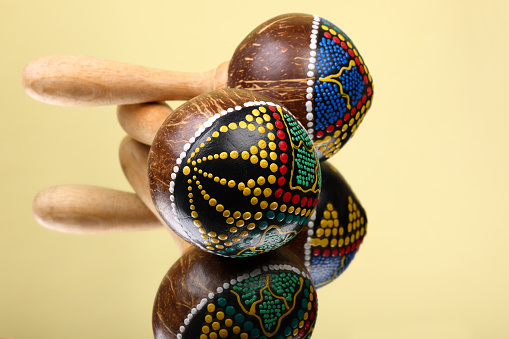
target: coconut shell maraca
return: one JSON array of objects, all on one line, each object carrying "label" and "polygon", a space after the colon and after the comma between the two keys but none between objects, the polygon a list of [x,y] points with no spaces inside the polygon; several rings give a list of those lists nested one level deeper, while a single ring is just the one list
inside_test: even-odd
[{"label": "coconut shell maraca", "polygon": [[310,338],[316,321],[317,309],[317,295],[311,279],[301,260],[289,250],[282,248],[255,257],[239,259],[221,257],[193,248],[187,252],[172,266],[163,279],[156,295],[152,318],[154,337],[160,339],[259,338],[257,339],[278,338]]},{"label": "coconut shell maraca", "polygon": [[321,163],[322,175],[322,188],[319,198],[319,202],[314,213],[306,226],[293,241],[284,246],[289,248],[301,258],[309,271],[316,287],[321,287],[331,282],[344,272],[354,258],[366,235],[367,223],[367,217],[364,209],[346,181],[336,168],[326,161]]},{"label": "coconut shell maraca", "polygon": [[230,89],[223,89],[210,92],[191,99],[175,110],[165,121],[155,136],[149,156],[149,179],[152,198],[156,207],[164,220],[180,236],[207,251],[226,256],[243,257],[259,254],[276,248],[294,238],[308,221],[316,205],[321,183],[320,165],[313,146],[303,127],[287,109],[269,98],[251,91]]},{"label": "coconut shell maraca", "polygon": [[329,21],[317,16],[302,14],[287,14],[278,16],[263,23],[249,34],[237,48],[229,65],[228,87],[249,89],[264,93],[280,101],[305,124],[318,152],[319,158],[328,158],[337,152],[355,132],[364,117],[372,102],[373,88],[372,79],[362,58],[350,38],[339,28]]},{"label": "coconut shell maraca", "polygon": [[373,82],[365,63],[350,38],[334,24],[320,17],[304,14],[285,14],[266,21],[249,34],[238,46],[229,63],[223,63],[213,71],[202,73],[189,73],[160,70],[90,57],[70,55],[47,56],[30,62],[23,72],[23,86],[29,95],[40,101],[67,106],[85,106],[138,103],[169,100],[185,100],[214,89],[227,87],[254,90],[274,98],[290,110],[306,127],[318,151],[319,159],[329,158],[343,146],[355,132],[371,104],[373,93]]}]

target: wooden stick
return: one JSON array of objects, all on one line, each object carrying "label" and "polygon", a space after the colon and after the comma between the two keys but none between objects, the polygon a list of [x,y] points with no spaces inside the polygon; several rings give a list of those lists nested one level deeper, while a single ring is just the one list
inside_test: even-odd
[{"label": "wooden stick", "polygon": [[127,134],[132,138],[137,141],[147,145],[151,145],[157,131],[164,121],[173,111],[166,103],[162,103],[157,103],[136,104],[128,105],[119,105],[117,109],[117,115],[119,123]]},{"label": "wooden stick", "polygon": [[[121,166],[127,179],[141,200],[152,212],[160,221],[163,225],[167,225],[161,217],[154,204],[151,197],[147,172],[147,165],[150,148],[146,145],[140,143],[127,136],[122,141],[119,150],[119,155]],[[193,246],[177,235],[168,227],[167,227],[182,253]],[[179,225],[171,225],[175,227]]]},{"label": "wooden stick", "polygon": [[119,105],[170,100],[186,100],[214,89],[226,87],[228,62],[224,62],[215,69],[207,72],[197,73],[176,72],[151,68],[92,57],[73,55],[53,55],[39,58],[28,63],[22,73],[22,85],[28,95],[35,99],[46,103],[63,106],[82,106]]},{"label": "wooden stick", "polygon": [[48,188],[38,193],[33,202],[33,213],[38,223],[47,228],[61,232],[79,234],[95,234],[158,229],[162,229],[163,225],[135,194],[101,187],[81,185],[66,185]]}]

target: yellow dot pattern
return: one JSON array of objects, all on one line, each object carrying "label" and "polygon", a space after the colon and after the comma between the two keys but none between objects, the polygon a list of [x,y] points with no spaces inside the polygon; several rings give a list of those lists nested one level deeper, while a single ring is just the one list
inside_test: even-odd
[{"label": "yellow dot pattern", "polygon": [[[227,123],[215,127],[208,138],[191,149],[181,167],[181,173],[186,177],[190,215],[193,224],[200,232],[199,240],[207,250],[230,255],[238,248],[245,248],[251,244],[250,231],[256,231],[256,221],[270,211],[274,212],[266,217],[274,220],[281,204],[278,200],[282,195],[275,196],[275,189],[287,182],[291,184],[292,167],[290,162],[286,163],[286,168],[280,170],[279,145],[281,138],[274,126],[282,122],[286,124],[286,117],[280,107],[276,106],[276,112],[282,121],[276,121],[265,107],[250,108],[242,121]],[[245,161],[264,170],[265,176],[254,177],[244,182],[229,178],[227,173],[215,171],[213,165],[205,166],[208,162],[225,161],[230,160]],[[246,149],[239,149],[226,152],[209,153],[215,151],[212,143],[223,135],[228,139],[231,134],[226,134],[237,129],[261,135],[257,138],[251,137],[257,143],[249,145]],[[233,210],[228,207],[227,199],[214,193],[215,188],[208,185],[213,182],[220,185],[227,189],[238,190],[247,198],[249,210]],[[204,200],[221,215],[225,224],[230,225],[223,233],[218,234],[205,231],[207,227],[205,214],[209,212],[197,207],[196,202]],[[312,212],[310,208],[285,208],[280,209],[300,217],[309,217]],[[292,144],[289,130],[285,130],[286,142],[288,149],[288,154],[292,154]],[[261,231],[273,226],[262,224]],[[319,186],[314,188],[318,192]],[[253,207],[260,211],[253,211]],[[284,221],[278,218],[278,222]]]},{"label": "yellow dot pattern", "polygon": [[215,304],[211,303],[206,307],[207,313],[205,316],[205,321],[202,326],[201,329],[200,339],[234,338],[249,338],[249,332],[237,324],[234,318],[235,314],[232,313],[228,314],[221,308],[216,309]]},{"label": "yellow dot pattern", "polygon": [[[258,159],[257,155],[259,151],[258,146],[251,146],[249,150],[241,152],[233,151],[229,153],[224,152],[210,155],[206,158],[200,159],[200,163],[213,159],[237,159],[240,155],[244,160],[248,160],[254,164],[258,163]],[[237,188],[242,191],[244,196],[250,196],[254,191],[259,192],[263,188],[256,186],[255,180],[249,180],[247,184],[242,182],[237,183],[233,180],[228,180],[215,175],[211,173],[202,172],[204,177],[213,177],[215,182],[219,182],[222,185],[226,185],[230,188]],[[259,124],[272,120],[269,115],[265,114],[263,118],[259,118],[254,119],[252,115],[246,115],[246,121],[241,121],[239,124],[231,123],[226,126],[220,126],[218,131],[212,133],[212,137],[220,137],[220,132],[224,133],[238,128],[245,128],[249,126],[246,122],[255,121]],[[192,169],[186,165],[183,169],[183,175],[189,175],[192,171],[197,172],[201,171],[196,167],[198,163],[192,160],[197,156],[201,149],[205,147],[205,143],[202,143],[189,157],[187,163],[194,167]],[[208,199],[211,206],[219,206],[218,211],[223,211],[224,205],[218,205],[219,197],[210,199],[210,197],[205,190],[201,190],[200,193],[204,199]],[[214,236],[209,233],[209,237],[205,240],[211,242],[216,242],[215,248],[220,249],[224,249],[226,244],[219,241]],[[226,218],[225,222],[232,225],[241,215],[241,211],[233,211],[233,217]],[[195,220],[194,222],[197,227],[202,225],[197,212],[193,211],[191,215]],[[196,188],[201,189],[200,181],[191,181],[188,190],[193,192],[193,183]],[[257,145],[262,149],[267,147],[267,143],[263,140],[260,140]],[[259,177],[257,183],[262,187],[265,183],[265,177]],[[242,220],[238,220],[235,225],[242,228],[246,223]],[[224,241],[229,237],[225,234],[219,234],[218,239]],[[246,220],[250,218],[250,212],[243,212],[243,219]],[[270,196],[270,189],[265,189],[264,193],[266,197]],[[277,171],[277,164],[271,163],[271,169]],[[228,217],[232,211],[226,210],[222,215]],[[260,114],[258,109],[254,109],[252,114],[256,116]],[[261,167],[266,167],[267,160],[260,164]],[[265,129],[257,129],[261,134],[265,133]],[[258,200],[251,200],[254,205],[258,204]],[[247,232],[242,232],[241,236],[247,236]],[[190,199],[191,208],[193,210],[192,199]],[[265,150],[262,157],[266,157]],[[251,130],[255,131],[254,124]],[[229,230],[233,230],[237,231],[236,227]],[[210,247],[207,249],[214,249],[214,247]],[[278,159],[276,154],[274,158]]]},{"label": "yellow dot pattern", "polygon": [[333,202],[328,202],[321,218],[316,219],[320,221],[318,227],[315,226],[314,236],[311,240],[311,246],[316,247],[321,246],[319,247],[341,248],[355,242],[364,236],[366,228],[365,218],[351,196],[348,196],[348,224],[341,224],[338,210],[334,207]]}]

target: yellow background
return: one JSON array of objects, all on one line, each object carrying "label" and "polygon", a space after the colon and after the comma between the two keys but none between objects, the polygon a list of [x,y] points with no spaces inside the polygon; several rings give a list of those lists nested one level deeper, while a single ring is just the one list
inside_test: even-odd
[{"label": "yellow background", "polygon": [[507,84],[509,52],[508,2],[502,1],[220,1],[68,1],[0,0],[1,171],[0,256],[0,338],[151,338],[151,313],[153,299],[161,278],[179,256],[166,230],[121,234],[79,236],[50,231],[36,224],[31,213],[32,199],[39,190],[57,184],[89,184],[130,191],[121,171],[116,151],[124,134],[116,120],[115,107],[75,108],[50,106],[29,98],[21,88],[20,77],[24,64],[37,57],[53,54],[82,54],[158,68],[186,71],[206,71],[229,59],[238,43],[258,24],[281,13],[298,12],[322,15],[343,29],[352,39],[364,57],[375,82],[374,104],[356,135],[333,160],[367,210],[369,222],[367,236],[354,262],[338,281],[319,290],[319,317],[313,338],[448,338],[509,338],[508,207],[508,115]]}]

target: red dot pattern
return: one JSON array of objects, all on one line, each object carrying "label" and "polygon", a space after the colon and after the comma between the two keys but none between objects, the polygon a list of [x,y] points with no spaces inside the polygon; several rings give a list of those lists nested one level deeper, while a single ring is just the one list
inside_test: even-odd
[{"label": "red dot pattern", "polygon": [[339,251],[336,249],[331,252],[329,249],[326,249],[322,252],[319,248],[315,248],[313,251],[313,256],[318,256],[323,255],[321,256],[328,257],[330,254],[333,258],[334,257],[338,255],[342,256],[358,249],[362,243],[364,238],[361,238],[355,242],[339,250]]},{"label": "red dot pattern", "polygon": [[285,165],[281,165],[283,166],[280,166],[279,170],[281,174],[281,175],[285,175],[287,171],[287,166]]},{"label": "red dot pattern", "polygon": [[[288,153],[284,153],[289,150],[288,144],[283,140],[286,136],[286,133],[283,131],[284,125],[279,114],[269,106],[269,109],[274,112],[272,115],[275,120],[276,120],[275,125],[277,129],[276,136],[282,140],[278,142],[278,147],[281,152],[279,158],[279,160],[284,164],[279,167],[279,171],[282,176],[278,178],[277,182],[278,186],[283,186],[285,184],[286,180],[284,176],[288,172],[288,168],[286,165],[289,159]],[[303,207],[307,205],[308,208],[314,207],[318,203],[318,199],[314,199],[305,197],[301,198],[299,194],[296,194],[292,196],[292,192],[286,192],[280,187],[274,193],[275,198],[281,198],[286,203],[291,201],[295,206],[299,204]]]}]

